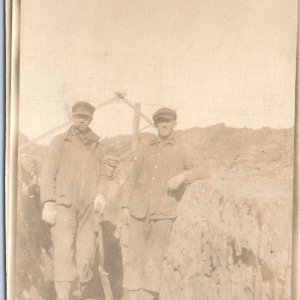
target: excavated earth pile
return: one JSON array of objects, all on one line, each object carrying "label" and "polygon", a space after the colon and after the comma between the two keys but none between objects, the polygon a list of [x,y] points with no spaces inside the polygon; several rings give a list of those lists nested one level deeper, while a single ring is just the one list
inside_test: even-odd
[{"label": "excavated earth pile", "polygon": [[[291,236],[292,220],[293,156],[293,129],[274,130],[266,128],[260,130],[227,128],[223,123],[205,128],[194,128],[176,133],[179,138],[185,140],[197,150],[201,163],[205,163],[210,171],[210,178],[204,181],[198,181],[188,187],[178,207],[178,216],[174,224],[163,270],[161,300],[248,299],[290,299]],[[53,288],[51,281],[51,242],[48,228],[40,218],[41,212],[38,183],[40,163],[47,148],[33,145],[19,153],[18,229],[17,242],[17,289],[20,299],[54,299]],[[109,232],[105,239],[108,256],[107,268],[113,282],[113,291],[119,300],[121,296],[121,266],[120,247],[113,231],[118,227],[118,205],[120,198],[120,187],[130,171],[130,136],[118,136],[113,138],[103,140],[107,152],[112,153],[120,158],[120,164],[116,172],[117,181],[111,181],[111,192],[109,196],[112,204],[108,211],[108,222]],[[144,142],[152,138],[152,134],[141,134],[141,141]],[[22,136],[23,143],[27,139]]]},{"label": "excavated earth pile", "polygon": [[189,187],[178,207],[178,217],[174,224],[169,249],[165,260],[161,300],[178,299],[200,299],[232,299],[290,299],[291,235],[292,213],[293,139],[291,130],[278,132],[264,141],[250,147],[243,153],[239,154],[233,159],[227,160],[220,170],[214,172],[209,180],[203,182],[199,181]]}]

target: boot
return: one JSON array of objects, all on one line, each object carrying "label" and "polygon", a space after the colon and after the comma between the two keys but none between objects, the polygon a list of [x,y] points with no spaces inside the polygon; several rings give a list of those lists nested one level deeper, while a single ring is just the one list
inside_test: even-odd
[{"label": "boot", "polygon": [[57,300],[69,300],[70,296],[69,297],[71,288],[71,282],[65,281],[55,281],[54,283],[56,292],[57,294]]}]

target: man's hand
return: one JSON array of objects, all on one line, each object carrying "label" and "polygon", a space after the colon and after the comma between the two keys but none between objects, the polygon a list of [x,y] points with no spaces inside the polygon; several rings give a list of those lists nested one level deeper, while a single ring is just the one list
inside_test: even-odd
[{"label": "man's hand", "polygon": [[53,226],[55,224],[56,218],[56,214],[55,203],[51,201],[49,201],[44,204],[44,205],[42,213],[42,220],[48,223]]},{"label": "man's hand", "polygon": [[104,195],[100,193],[98,193],[94,201],[94,209],[97,213],[102,214],[103,214],[104,210],[106,206],[106,199]]},{"label": "man's hand", "polygon": [[172,191],[178,189],[180,185],[184,182],[186,178],[185,179],[185,174],[181,173],[175,176],[170,179],[169,180],[167,184],[167,187],[169,191]]}]

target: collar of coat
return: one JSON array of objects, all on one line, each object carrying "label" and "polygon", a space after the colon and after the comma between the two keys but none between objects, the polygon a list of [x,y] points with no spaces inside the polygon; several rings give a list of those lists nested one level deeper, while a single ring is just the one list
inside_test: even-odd
[{"label": "collar of coat", "polygon": [[[95,142],[99,140],[101,138],[96,134],[89,128],[88,127],[88,131],[84,134],[80,136],[83,136],[86,141],[91,142]],[[76,128],[75,130],[74,126],[71,126],[68,131],[64,134],[64,139],[66,140],[70,140],[71,136],[79,136],[78,132],[76,132]]]},{"label": "collar of coat", "polygon": [[163,140],[158,136],[153,139],[150,143],[150,145],[161,144],[169,144],[173,145],[176,141],[174,135],[172,135],[169,137],[167,138],[169,139]]}]

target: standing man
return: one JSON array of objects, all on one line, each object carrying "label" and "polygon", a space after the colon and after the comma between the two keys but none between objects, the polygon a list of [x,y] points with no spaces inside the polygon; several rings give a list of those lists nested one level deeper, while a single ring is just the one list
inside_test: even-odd
[{"label": "standing man", "polygon": [[99,138],[89,127],[95,108],[87,102],[76,102],[72,108],[73,124],[68,131],[55,137],[50,145],[43,164],[41,180],[41,197],[44,205],[42,215],[43,220],[52,225],[51,232],[54,249],[53,262],[53,277],[58,300],[69,300],[71,285],[74,280],[78,279],[83,292],[86,284],[91,278],[92,274],[90,269],[93,259],[96,240],[94,222],[95,213],[102,214],[106,203],[105,196],[107,176],[105,172],[103,157],[103,150],[98,142]]},{"label": "standing man", "polygon": [[197,179],[205,179],[207,175],[205,171],[196,166],[197,160],[195,153],[188,145],[175,139],[173,132],[176,125],[177,113],[169,108],[162,108],[153,114],[153,120],[159,135],[152,141],[138,150],[131,175],[123,193],[123,216],[129,215],[128,259],[125,268],[123,284],[130,300],[143,300],[158,299],[160,287],[160,281],[163,261],[173,223],[176,217],[177,202],[181,199],[186,185]]}]

